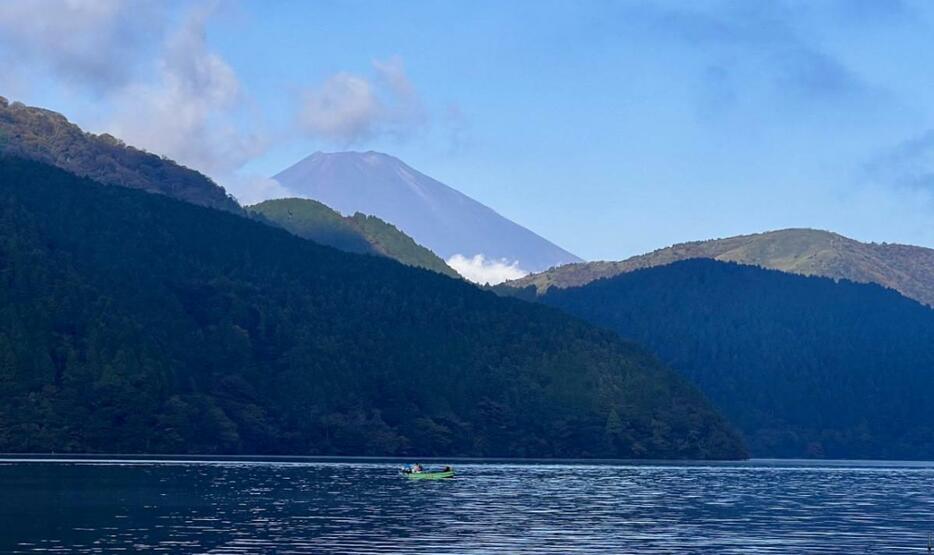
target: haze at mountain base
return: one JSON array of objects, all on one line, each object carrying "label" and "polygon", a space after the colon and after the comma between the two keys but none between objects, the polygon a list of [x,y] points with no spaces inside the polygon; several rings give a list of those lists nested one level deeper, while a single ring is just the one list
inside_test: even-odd
[{"label": "haze at mountain base", "polygon": [[518,266],[518,261],[509,262],[505,260],[487,260],[481,253],[468,258],[460,254],[456,254],[446,261],[447,265],[453,268],[461,275],[467,279],[476,283],[494,285],[510,280],[522,278],[529,273]]}]

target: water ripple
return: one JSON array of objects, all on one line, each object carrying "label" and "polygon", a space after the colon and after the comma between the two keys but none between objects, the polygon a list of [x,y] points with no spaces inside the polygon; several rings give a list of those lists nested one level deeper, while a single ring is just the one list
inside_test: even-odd
[{"label": "water ripple", "polygon": [[414,483],[398,476],[395,464],[273,463],[42,463],[19,461],[0,464],[0,553],[102,553],[125,552],[246,554],[370,554],[374,553],[475,554],[502,552],[525,554],[568,553],[709,553],[726,554],[927,552],[928,531],[934,529],[934,472],[928,467],[815,466],[800,464],[693,466],[535,465],[461,465],[456,480]]}]

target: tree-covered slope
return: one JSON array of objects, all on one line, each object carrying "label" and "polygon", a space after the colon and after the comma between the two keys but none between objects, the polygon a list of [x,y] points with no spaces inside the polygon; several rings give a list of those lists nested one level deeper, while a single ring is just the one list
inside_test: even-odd
[{"label": "tree-covered slope", "polygon": [[893,289],[924,304],[934,306],[934,249],[907,245],[881,243],[863,243],[831,232],[809,229],[786,229],[762,233],[721,239],[683,243],[617,262],[601,261],[566,265],[510,282],[506,285],[523,288],[533,284],[540,293],[551,287],[573,287],[583,285],[595,280],[642,268],[653,267],[691,258],[708,258],[764,267],[794,274],[820,276],[863,283],[876,283]]},{"label": "tree-covered slope", "polygon": [[179,165],[171,160],[134,148],[107,134],[97,135],[85,132],[58,113],[40,108],[27,106],[17,102],[10,103],[0,96],[0,154],[40,161],[108,185],[118,185],[162,194],[196,204],[240,213],[240,206],[223,189],[201,173]]},{"label": "tree-covered slope", "polygon": [[301,237],[349,252],[387,256],[407,265],[428,269],[453,277],[458,277],[457,273],[439,257],[390,224],[378,218],[359,213],[346,217],[318,201],[308,199],[289,198],[265,201],[249,207],[251,211]]},{"label": "tree-covered slope", "polygon": [[745,435],[753,457],[819,456],[840,458],[932,459],[934,448],[934,310],[880,286],[793,275],[749,266],[699,259],[627,273],[577,288],[551,289],[540,300],[649,346],[667,363],[693,381]]},{"label": "tree-covered slope", "polygon": [[301,237],[348,252],[363,254],[377,254],[369,241],[351,221],[334,210],[319,202],[311,199],[285,199],[269,200],[247,207],[249,211],[261,215],[264,220],[279,226]]},{"label": "tree-covered slope", "polygon": [[393,225],[377,217],[356,212],[350,219],[369,241],[377,252],[408,265],[432,270],[451,277],[460,278],[459,274],[442,259],[430,250],[420,245]]},{"label": "tree-covered slope", "polygon": [[694,388],[640,349],[553,309],[498,297],[463,282],[383,258],[343,253],[243,217],[121,187],[106,187],[36,162],[0,159],[0,451],[49,451],[502,455],[506,456],[737,457],[745,454],[740,440]]}]

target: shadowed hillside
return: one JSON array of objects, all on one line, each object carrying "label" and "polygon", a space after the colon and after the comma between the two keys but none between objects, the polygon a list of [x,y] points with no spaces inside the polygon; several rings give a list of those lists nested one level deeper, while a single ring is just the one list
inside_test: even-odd
[{"label": "shadowed hillside", "polygon": [[40,163],[0,158],[0,451],[245,453],[710,458],[733,458],[745,455],[741,441],[692,386],[637,347],[550,308],[499,298],[461,281],[378,257],[348,254],[235,215],[121,187],[106,187]]},{"label": "shadowed hillside", "polygon": [[540,300],[651,347],[662,359],[694,382],[744,433],[754,457],[794,457],[932,459],[934,451],[934,310],[877,285],[799,276],[754,267],[700,259],[630,272],[575,288],[551,288]]}]

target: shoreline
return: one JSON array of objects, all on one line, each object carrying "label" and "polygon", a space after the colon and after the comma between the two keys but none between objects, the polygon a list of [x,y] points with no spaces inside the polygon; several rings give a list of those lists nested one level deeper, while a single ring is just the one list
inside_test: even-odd
[{"label": "shoreline", "polygon": [[934,461],[922,460],[850,459],[810,459],[752,458],[741,460],[653,459],[584,459],[562,458],[446,457],[412,457],[285,455],[237,455],[114,453],[0,453],[0,463],[30,462],[37,463],[165,463],[211,464],[216,463],[293,464],[379,464],[408,463],[416,460],[427,463],[535,465],[540,466],[603,466],[732,467],[736,468],[765,467],[811,467],[858,468],[896,467],[905,468],[934,468]]}]

